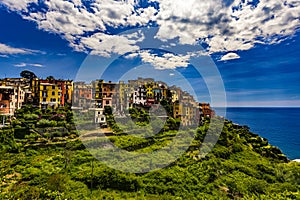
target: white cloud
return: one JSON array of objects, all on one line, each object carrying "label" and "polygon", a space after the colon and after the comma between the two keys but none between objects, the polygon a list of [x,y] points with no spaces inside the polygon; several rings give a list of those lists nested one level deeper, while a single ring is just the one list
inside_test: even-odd
[{"label": "white cloud", "polygon": [[43,67],[43,65],[41,64],[35,63],[33,64],[27,64],[28,66],[39,67]]},{"label": "white cloud", "polygon": [[[0,53],[5,55],[18,54],[28,54],[39,53],[43,53],[43,52],[36,50],[27,49],[23,48],[17,48],[9,46],[5,44],[1,44],[0,42]],[[3,57],[2,55],[1,57]]]},{"label": "white cloud", "polygon": [[[251,49],[258,43],[265,44],[272,44],[281,42],[286,37],[292,36],[300,26],[300,5],[299,1],[293,0],[279,1],[271,0],[260,0],[257,5],[251,5],[252,0],[232,0],[232,4],[225,4],[223,0],[213,0],[207,1],[191,0],[187,1],[177,0],[148,0],[159,3],[159,11],[151,6],[145,8],[139,5],[140,1],[132,0],[97,0],[91,1],[89,9],[84,6],[80,0],[74,0],[66,1],[58,0],[44,1],[48,8],[46,12],[37,11],[32,13],[27,10],[29,3],[37,3],[37,0],[2,0],[0,3],[6,5],[10,10],[17,11],[26,19],[36,22],[39,28],[60,35],[69,42],[71,47],[78,51],[82,51],[87,52],[94,49],[93,53],[105,56],[115,53],[121,54],[139,49],[138,42],[139,38],[129,38],[125,36],[116,36],[109,30],[121,27],[144,26],[153,21],[158,25],[159,29],[156,38],[165,41],[172,39],[178,39],[178,43],[183,44],[198,44],[199,41],[206,43],[208,46],[206,50],[210,54],[218,52],[234,52]],[[175,41],[171,41],[169,46],[173,46]]]},{"label": "white cloud", "polygon": [[[194,1],[164,0],[156,0],[160,2],[160,11],[157,18],[160,29],[157,37],[165,40],[169,39],[178,38],[181,44],[195,44],[198,38],[209,45],[209,53],[234,51],[243,50],[247,50],[251,48],[257,43],[276,43],[282,40],[274,36],[278,35],[283,37],[293,35],[296,29],[300,27],[300,3],[292,0],[285,1],[286,3],[281,1],[261,0],[256,7],[249,5],[250,0],[243,1],[239,0],[234,0],[231,6],[225,6],[221,0],[202,1],[192,0]],[[233,9],[233,6],[238,6],[240,9]]]},{"label": "white cloud", "polygon": [[10,9],[16,11],[28,11],[27,7],[28,5],[28,4],[32,3],[36,3],[39,1],[37,0],[1,0],[0,4],[1,3],[5,5]]},{"label": "white cloud", "polygon": [[238,54],[230,52],[230,53],[225,54],[227,55],[221,56],[223,57],[219,60],[224,61],[230,60],[239,59],[240,57]]},{"label": "white cloud", "polygon": [[13,66],[18,67],[26,67],[28,65],[25,63],[19,63],[21,64],[16,64]]},{"label": "white cloud", "polygon": [[[112,53],[121,54],[119,55],[125,54],[125,53],[139,50],[139,47],[135,45],[138,40],[139,42],[139,39],[135,38],[131,38],[127,36],[115,35],[109,35],[101,33],[97,33],[87,38],[82,38],[80,41],[84,48],[88,48],[93,50],[90,54],[105,56],[105,57],[109,57]],[[143,36],[140,37],[143,38]]]},{"label": "white cloud", "polygon": [[159,55],[152,53],[148,51],[141,51],[141,52],[130,54],[125,57],[127,58],[131,58],[139,56],[144,63],[148,63],[152,65],[153,65],[154,68],[159,70],[170,69],[174,69],[178,67],[187,67],[189,63],[190,56],[188,55],[176,55],[169,53],[164,53],[163,55]]},{"label": "white cloud", "polygon": [[28,66],[33,67],[45,67],[41,64],[35,63],[21,63],[13,65],[16,67],[24,67]]}]

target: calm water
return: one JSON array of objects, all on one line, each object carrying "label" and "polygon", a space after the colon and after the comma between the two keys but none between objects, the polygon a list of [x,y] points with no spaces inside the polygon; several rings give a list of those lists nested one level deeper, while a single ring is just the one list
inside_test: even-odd
[{"label": "calm water", "polygon": [[[232,121],[241,125],[245,125],[249,126],[251,131],[258,134],[263,137],[268,139],[270,144],[279,147],[288,158],[292,160],[300,158],[300,108],[227,108],[226,118]],[[218,109],[215,109],[217,113],[218,113]]]}]

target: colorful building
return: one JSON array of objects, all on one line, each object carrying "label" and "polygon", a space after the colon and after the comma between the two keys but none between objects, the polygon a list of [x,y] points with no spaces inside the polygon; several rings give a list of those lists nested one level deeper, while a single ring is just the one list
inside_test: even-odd
[{"label": "colorful building", "polygon": [[86,84],[83,82],[78,82],[74,83],[74,90],[72,100],[72,109],[81,109],[83,110],[88,109],[94,107],[93,102],[93,89],[91,84]]},{"label": "colorful building", "polygon": [[204,117],[208,117],[211,118],[215,116],[215,113],[211,108],[209,103],[201,103],[199,104],[200,108],[200,116],[206,118]]},{"label": "colorful building", "polygon": [[45,80],[36,78],[32,80],[31,85],[33,106],[34,105],[42,109],[62,107],[66,105],[67,104],[71,104],[72,102],[73,86],[73,82],[69,80],[63,80],[47,79]]},{"label": "colorful building", "polygon": [[21,87],[15,86],[0,86],[0,114],[3,115],[10,115],[10,116],[14,115],[14,114],[16,110],[21,108],[25,100],[25,92]]}]

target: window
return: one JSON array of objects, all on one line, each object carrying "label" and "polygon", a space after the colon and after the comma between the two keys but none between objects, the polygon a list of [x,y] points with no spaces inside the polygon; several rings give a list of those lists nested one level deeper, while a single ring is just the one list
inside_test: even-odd
[{"label": "window", "polygon": [[55,86],[52,86],[52,89],[55,89]]},{"label": "window", "polygon": [[46,98],[43,98],[43,102],[46,102]]},{"label": "window", "polygon": [[109,105],[110,104],[109,100],[106,100],[106,105]]},{"label": "window", "polygon": [[55,94],[55,92],[52,92],[53,97]]},{"label": "window", "polygon": [[46,90],[46,86],[43,86],[43,90]]}]

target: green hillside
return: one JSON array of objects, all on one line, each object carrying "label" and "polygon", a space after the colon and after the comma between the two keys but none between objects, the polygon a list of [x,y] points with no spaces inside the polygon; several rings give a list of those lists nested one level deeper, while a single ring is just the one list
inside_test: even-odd
[{"label": "green hillside", "polygon": [[[255,134],[251,133],[247,127],[238,126],[229,121],[225,122],[224,128],[218,142],[210,153],[204,158],[199,157],[199,149],[209,125],[209,120],[196,130],[195,138],[187,152],[169,166],[163,169],[141,174],[126,173],[109,168],[94,158],[79,139],[79,134],[74,128],[72,114],[67,109],[49,110],[44,112],[28,107],[19,110],[17,119],[12,120],[12,125],[0,130],[1,154],[0,172],[1,186],[0,199],[300,199],[300,164],[288,161],[279,149],[269,144],[267,140],[262,138]],[[166,130],[153,137],[147,138],[139,138],[124,134],[112,134],[108,136],[115,145],[128,151],[147,152],[159,149],[169,143],[177,132],[173,130]],[[185,130],[187,135],[189,130]]]}]

